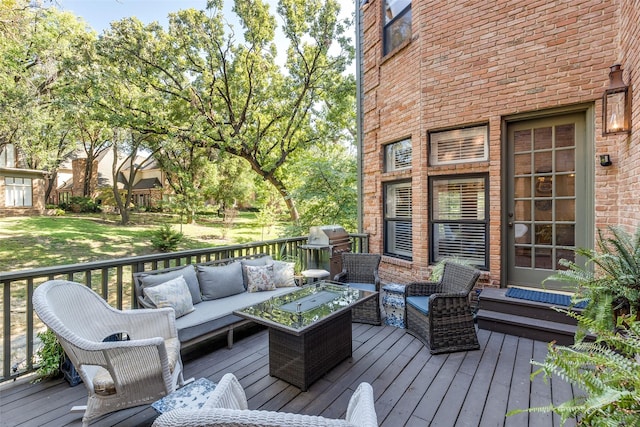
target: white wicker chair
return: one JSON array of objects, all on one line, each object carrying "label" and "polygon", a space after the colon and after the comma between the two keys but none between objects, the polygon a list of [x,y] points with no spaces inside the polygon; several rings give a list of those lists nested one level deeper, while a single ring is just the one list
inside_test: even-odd
[{"label": "white wicker chair", "polygon": [[237,379],[232,373],[227,373],[222,378],[203,407],[197,410],[177,409],[164,413],[155,420],[152,427],[164,427],[245,426],[289,426],[304,427],[308,426],[377,427],[377,418],[374,405],[373,391],[371,386],[367,383],[361,383],[351,397],[347,410],[345,419],[330,419],[318,416],[305,415],[271,411],[249,410],[245,393]]},{"label": "white wicker chair", "polygon": [[[39,285],[34,292],[33,305],[38,316],[54,333],[81,377],[88,392],[87,407],[77,407],[72,410],[84,409],[83,426],[87,426],[92,420],[102,415],[130,407],[151,403],[174,391],[178,385],[183,385],[182,366],[174,312],[172,308],[121,311],[113,308],[96,293],[82,284],[63,280],[52,280]],[[121,332],[129,337],[129,341],[102,342],[106,338]]]}]

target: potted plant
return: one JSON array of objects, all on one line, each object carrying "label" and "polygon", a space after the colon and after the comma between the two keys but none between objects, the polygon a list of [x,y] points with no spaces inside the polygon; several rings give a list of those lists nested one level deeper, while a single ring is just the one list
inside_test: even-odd
[{"label": "potted plant", "polygon": [[43,380],[43,379],[56,378],[63,375],[66,381],[72,386],[78,385],[82,380],[75,368],[65,353],[55,334],[49,328],[45,331],[37,334],[43,345],[37,350],[36,355],[39,365],[37,372],[38,376],[36,382]]},{"label": "potted plant", "polygon": [[46,331],[37,333],[37,335],[43,345],[36,351],[37,363],[40,365],[37,371],[38,377],[35,381],[39,381],[43,379],[54,378],[58,377],[62,373],[60,369],[63,360],[65,356],[64,350],[58,341],[54,333],[48,328]]},{"label": "potted plant", "polygon": [[[575,250],[576,255],[584,257],[586,261],[584,266],[579,265],[574,261],[560,260],[561,265],[566,266],[567,270],[560,270],[545,280],[552,280],[570,283],[574,292],[574,303],[585,301],[587,305],[583,313],[583,318],[595,320],[610,330],[614,329],[617,316],[630,314],[637,318],[640,313],[640,228],[632,235],[620,227],[608,226],[609,234],[605,235],[602,230],[598,230],[597,250],[580,248]],[[577,335],[578,340],[584,337],[584,329]],[[582,330],[583,322],[579,321]]]}]

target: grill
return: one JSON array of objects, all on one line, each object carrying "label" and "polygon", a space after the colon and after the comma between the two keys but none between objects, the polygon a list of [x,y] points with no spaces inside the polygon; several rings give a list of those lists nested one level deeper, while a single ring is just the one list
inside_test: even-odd
[{"label": "grill", "polygon": [[307,269],[322,269],[330,272],[330,278],[332,278],[342,270],[342,261],[341,256],[342,252],[351,252],[351,240],[344,228],[338,225],[328,225],[324,226],[311,226],[308,240],[308,244],[299,246],[306,251],[307,263]]}]

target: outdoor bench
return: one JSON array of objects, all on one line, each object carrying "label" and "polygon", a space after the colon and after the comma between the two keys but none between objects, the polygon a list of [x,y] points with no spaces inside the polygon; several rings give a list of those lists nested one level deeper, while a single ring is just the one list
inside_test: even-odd
[{"label": "outdoor bench", "polygon": [[[270,255],[259,254],[155,270],[133,273],[136,308],[173,307],[176,313],[176,326],[181,347],[185,348],[219,335],[227,333],[227,344],[230,349],[233,344],[233,329],[252,322],[233,314],[234,311],[290,292],[297,288],[293,273],[293,263],[273,260]],[[187,284],[185,288],[180,278]]]}]

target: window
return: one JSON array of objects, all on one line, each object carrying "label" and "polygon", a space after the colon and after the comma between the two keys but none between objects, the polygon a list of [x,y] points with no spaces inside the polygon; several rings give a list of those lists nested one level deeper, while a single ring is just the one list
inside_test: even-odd
[{"label": "window", "polygon": [[383,34],[384,56],[407,41],[411,39],[411,0],[385,0],[384,5],[384,30]]},{"label": "window", "polygon": [[389,172],[411,168],[412,154],[411,139],[407,139],[405,140],[390,144],[385,146],[385,172]]},{"label": "window", "polygon": [[7,144],[0,148],[0,167],[10,168],[14,168],[16,167],[15,163],[15,159],[14,144]]},{"label": "window", "polygon": [[32,206],[32,178],[23,178],[5,177],[5,189],[6,193],[5,204],[6,207],[15,207],[19,206],[24,207],[28,207]]},{"label": "window", "polygon": [[385,185],[385,209],[384,216],[385,254],[411,260],[412,258],[412,189],[410,181],[389,183]]},{"label": "window", "polygon": [[430,193],[431,203],[431,261],[438,262],[445,258],[458,258],[468,260],[480,267],[488,267],[488,205],[487,201],[488,193],[488,176],[445,177],[439,177],[431,179],[431,189]]},{"label": "window", "polygon": [[475,127],[436,132],[430,134],[430,165],[440,165],[460,163],[475,161],[483,161],[488,160],[488,126],[484,125]]}]

